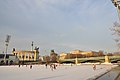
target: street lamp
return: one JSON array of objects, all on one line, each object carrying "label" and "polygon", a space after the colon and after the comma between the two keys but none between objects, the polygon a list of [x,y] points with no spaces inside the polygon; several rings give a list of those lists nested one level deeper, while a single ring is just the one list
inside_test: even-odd
[{"label": "street lamp", "polygon": [[119,20],[120,22],[120,0],[111,0],[114,5],[116,7],[118,14]]},{"label": "street lamp", "polygon": [[8,47],[9,41],[11,37],[10,35],[7,35],[5,42],[6,49],[5,50],[4,62],[6,63],[6,56]]},{"label": "street lamp", "polygon": [[33,40],[31,44],[32,48],[32,52],[33,50]]}]

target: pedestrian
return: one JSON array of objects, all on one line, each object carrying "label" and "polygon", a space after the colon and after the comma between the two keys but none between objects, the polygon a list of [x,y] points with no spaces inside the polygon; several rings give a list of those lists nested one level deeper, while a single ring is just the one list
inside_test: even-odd
[{"label": "pedestrian", "polygon": [[96,64],[93,64],[93,70],[96,70]]},{"label": "pedestrian", "polygon": [[18,66],[19,65],[20,68],[21,63],[19,62]]},{"label": "pedestrian", "polygon": [[20,68],[20,63],[19,66]]},{"label": "pedestrian", "polygon": [[50,64],[50,67],[53,72],[53,64]]},{"label": "pedestrian", "polygon": [[30,64],[30,69],[32,69],[32,64]]},{"label": "pedestrian", "polygon": [[54,69],[56,69],[56,64],[53,65]]},{"label": "pedestrian", "polygon": [[47,69],[47,62],[45,65]]}]

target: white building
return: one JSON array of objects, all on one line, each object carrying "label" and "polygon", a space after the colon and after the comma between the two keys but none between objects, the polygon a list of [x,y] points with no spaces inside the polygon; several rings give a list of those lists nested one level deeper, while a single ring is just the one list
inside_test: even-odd
[{"label": "white building", "polygon": [[[18,58],[12,54],[5,54],[7,55],[3,54],[0,54],[0,65],[7,64],[8,65],[9,64],[10,65],[18,63]],[[6,55],[6,59],[5,57]]]}]

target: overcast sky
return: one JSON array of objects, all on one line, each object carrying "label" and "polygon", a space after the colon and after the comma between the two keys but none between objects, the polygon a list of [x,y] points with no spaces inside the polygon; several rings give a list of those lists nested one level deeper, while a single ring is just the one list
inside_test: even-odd
[{"label": "overcast sky", "polygon": [[34,43],[34,47],[37,46],[40,48],[40,54],[45,55],[49,53],[51,49],[54,49],[56,53],[67,52],[77,49],[85,51],[97,51],[102,50],[106,52],[113,52],[117,50],[116,44],[115,43],[113,39],[114,38],[111,34],[113,33],[108,29],[112,27],[114,22],[119,20],[118,19],[118,15],[116,10],[114,6],[111,1],[112,0],[0,0],[0,53],[1,53],[6,50],[5,49],[5,42],[6,36],[7,34],[11,35],[8,51],[10,53],[14,47],[18,50],[31,50],[31,46],[32,40]]}]

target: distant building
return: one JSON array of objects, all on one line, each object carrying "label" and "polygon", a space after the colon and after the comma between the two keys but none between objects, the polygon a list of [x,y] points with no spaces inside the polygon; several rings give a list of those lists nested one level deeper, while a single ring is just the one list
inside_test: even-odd
[{"label": "distant building", "polygon": [[103,52],[101,51],[98,52],[94,51],[82,51],[78,50],[74,50],[69,53],[61,53],[60,56],[59,60],[60,58],[60,60],[64,59],[68,59],[77,58],[75,57],[79,58],[90,57],[103,56],[104,56]]},{"label": "distant building", "polygon": [[1,66],[3,64],[8,64],[6,65],[11,64],[9,65],[13,64],[17,64],[18,62],[18,58],[12,54],[6,54],[6,58],[5,59],[5,54],[0,54],[0,62]]},{"label": "distant building", "polygon": [[74,50],[69,53],[71,54],[82,54],[80,53],[85,51],[82,51],[78,50]]},{"label": "distant building", "polygon": [[86,51],[74,50],[75,51],[71,51],[70,54],[79,54],[83,57],[90,57],[103,56],[103,54],[104,56],[103,51],[95,52],[97,51]]},{"label": "distant building", "polygon": [[59,55],[59,60],[62,60],[66,58],[67,54],[63,52]]},{"label": "distant building", "polygon": [[20,62],[21,61],[38,61],[39,59],[39,53],[38,49],[32,50],[34,51],[28,51],[24,50],[16,51],[14,48],[13,51],[13,55],[17,56]]}]

